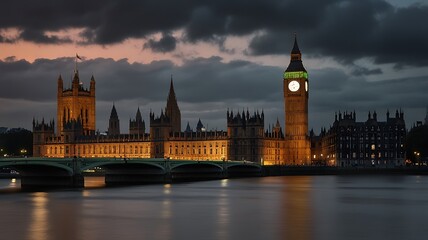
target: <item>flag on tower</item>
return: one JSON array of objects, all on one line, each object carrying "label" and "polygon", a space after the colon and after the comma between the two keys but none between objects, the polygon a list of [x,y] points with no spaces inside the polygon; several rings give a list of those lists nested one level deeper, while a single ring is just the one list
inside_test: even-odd
[{"label": "flag on tower", "polygon": [[82,59],[76,52],[76,58],[80,60],[82,60]]}]

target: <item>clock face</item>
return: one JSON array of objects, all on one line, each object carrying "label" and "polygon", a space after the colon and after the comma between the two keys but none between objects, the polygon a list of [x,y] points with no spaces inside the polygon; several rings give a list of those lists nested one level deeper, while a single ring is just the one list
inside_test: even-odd
[{"label": "clock face", "polygon": [[305,87],[306,93],[308,90],[308,83],[309,82],[305,81]]},{"label": "clock face", "polygon": [[290,91],[295,92],[299,90],[300,86],[299,82],[294,80],[290,82],[289,81],[288,87]]}]

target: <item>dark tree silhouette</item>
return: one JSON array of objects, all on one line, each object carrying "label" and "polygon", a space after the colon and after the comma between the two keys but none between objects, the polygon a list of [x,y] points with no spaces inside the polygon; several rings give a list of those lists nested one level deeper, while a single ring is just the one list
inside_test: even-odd
[{"label": "dark tree silhouette", "polygon": [[21,128],[12,128],[5,132],[0,134],[0,142],[1,158],[6,154],[12,156],[32,156],[32,152],[33,136],[31,131]]},{"label": "dark tree silhouette", "polygon": [[406,143],[406,155],[407,159],[409,159],[413,162],[427,161],[428,155],[428,125],[424,125],[416,127],[415,127],[410,130],[407,136]]}]

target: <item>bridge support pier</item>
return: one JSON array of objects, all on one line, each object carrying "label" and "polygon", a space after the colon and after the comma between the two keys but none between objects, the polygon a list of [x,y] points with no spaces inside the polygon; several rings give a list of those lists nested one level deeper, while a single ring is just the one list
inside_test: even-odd
[{"label": "bridge support pier", "polygon": [[123,173],[106,173],[105,176],[105,181],[106,185],[124,185],[143,184],[156,183],[160,183],[164,182],[164,175],[160,175],[140,174],[135,174],[129,173],[131,174]]},{"label": "bridge support pier", "polygon": [[82,174],[76,174],[72,176],[63,176],[57,175],[59,176],[51,175],[47,176],[33,175],[34,176],[28,175],[21,175],[21,188],[26,189],[50,188],[84,188],[84,179]]}]

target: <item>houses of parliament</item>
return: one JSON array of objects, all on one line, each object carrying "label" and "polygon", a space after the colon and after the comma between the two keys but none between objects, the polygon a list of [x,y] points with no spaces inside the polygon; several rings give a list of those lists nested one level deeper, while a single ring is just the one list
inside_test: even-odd
[{"label": "houses of parliament", "polygon": [[86,158],[97,157],[120,158],[159,158],[189,160],[242,160],[266,164],[310,164],[310,142],[308,134],[308,75],[302,63],[300,50],[295,38],[289,66],[284,73],[285,127],[285,135],[279,122],[267,131],[264,127],[264,111],[248,112],[250,111],[235,112],[227,110],[226,114],[227,124],[227,131],[206,130],[200,120],[194,130],[188,125],[182,132],[181,114],[174,88],[174,83],[172,77],[170,84],[165,110],[157,114],[150,112],[148,128],[138,108],[135,118],[129,120],[129,134],[120,133],[120,121],[115,106],[112,107],[107,134],[100,134],[96,132],[95,95],[95,77],[91,78],[89,89],[83,87],[79,78],[79,73],[76,67],[72,81],[71,88],[64,88],[62,77],[58,77],[57,100],[57,124],[52,120],[48,122],[33,120],[33,156],[38,157],[81,157]]},{"label": "houses of parliament", "polygon": [[85,88],[80,82],[77,63],[70,88],[65,88],[60,75],[58,79],[57,98],[57,124],[52,120],[48,122],[33,120],[33,157],[67,158],[71,157],[94,158],[156,158],[184,160],[234,160],[249,161],[266,165],[303,165],[316,164],[346,166],[356,163],[367,165],[375,163],[382,164],[401,164],[404,157],[403,142],[406,134],[403,113],[397,113],[394,119],[388,114],[386,122],[378,122],[375,113],[364,123],[356,123],[355,113],[340,115],[329,130],[323,129],[320,135],[316,136],[308,131],[308,109],[309,89],[308,74],[303,64],[296,37],[290,56],[290,62],[283,75],[284,112],[285,116],[285,132],[278,121],[271,127],[265,129],[263,111],[226,112],[227,131],[206,130],[200,120],[194,130],[188,124],[182,132],[181,114],[174,88],[173,78],[171,78],[165,109],[157,114],[150,112],[147,129],[139,108],[134,119],[129,119],[129,134],[120,133],[120,121],[114,103],[111,111],[107,134],[96,133],[95,94],[96,79],[91,77],[89,89]]}]

